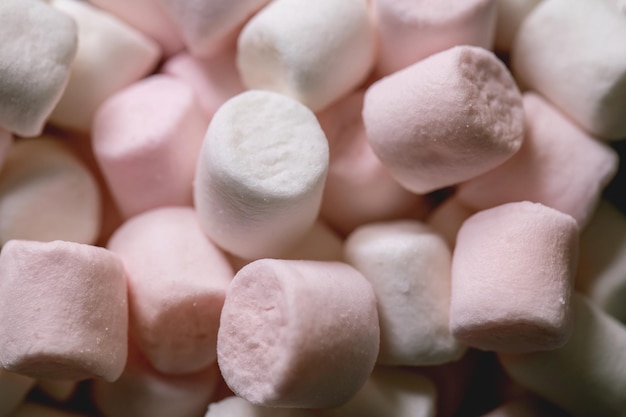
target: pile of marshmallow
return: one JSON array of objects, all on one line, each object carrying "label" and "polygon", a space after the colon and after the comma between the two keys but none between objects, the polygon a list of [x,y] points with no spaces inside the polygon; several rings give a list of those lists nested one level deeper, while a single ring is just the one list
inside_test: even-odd
[{"label": "pile of marshmallow", "polygon": [[[617,170],[619,157],[609,142],[626,138],[626,0],[149,0],[0,0],[0,417],[86,416],[119,417],[453,417],[626,416],[626,216],[601,197]],[[476,406],[471,397],[483,382],[485,358],[490,358],[498,385],[489,402]]]}]

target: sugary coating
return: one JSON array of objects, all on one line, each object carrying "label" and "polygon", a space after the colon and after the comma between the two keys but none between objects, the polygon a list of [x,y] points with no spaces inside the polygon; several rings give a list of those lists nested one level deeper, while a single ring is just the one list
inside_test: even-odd
[{"label": "sugary coating", "polygon": [[193,209],[188,207],[166,207],[149,211],[129,219],[110,238],[107,247],[121,258],[126,269],[129,291],[130,321],[131,333],[143,353],[155,369],[168,374],[183,374],[196,372],[208,366],[216,360],[216,344],[219,319],[226,292],[234,273],[225,256],[203,233]]},{"label": "sugary coating", "polygon": [[270,1],[268,0],[213,0],[209,1],[201,0],[153,0],[162,5],[171,19],[175,23],[185,42],[187,49],[192,55],[203,58],[209,57],[231,42],[243,25],[252,15]]},{"label": "sugary coating", "polygon": [[320,123],[329,141],[330,159],[328,173],[321,207],[320,216],[332,226],[346,236],[360,225],[375,221],[383,221],[409,217],[418,218],[430,208],[425,198],[410,192],[400,185],[389,173],[372,150],[366,135],[362,115],[364,91],[357,91],[336,103],[318,115]]},{"label": "sugary coating", "polygon": [[0,368],[0,417],[8,417],[12,415],[14,410],[20,406],[29,392],[35,384],[36,380],[30,377],[10,372]]},{"label": "sugary coating", "polygon": [[160,59],[161,53],[159,46],[152,40],[107,12],[102,11],[85,2],[76,0],[51,0],[52,6],[77,22],[78,28],[78,49],[76,57],[72,63],[70,79],[61,99],[50,116],[50,122],[61,127],[89,133],[97,108],[111,95],[150,73]]},{"label": "sugary coating", "polygon": [[77,49],[77,27],[75,22],[46,3],[38,0],[3,0],[0,4],[0,68],[0,127],[22,136],[39,136],[48,117],[61,97],[69,79],[70,66],[76,55]]},{"label": "sugary coating", "polygon": [[240,397],[232,396],[218,402],[214,402],[210,405],[208,410],[204,417],[291,417],[313,417],[319,415],[312,411],[304,409],[277,408],[255,405]]},{"label": "sugary coating", "polygon": [[609,147],[591,137],[568,119],[539,95],[530,92],[524,94],[523,102],[526,119],[526,136],[520,151],[507,162],[486,174],[462,184],[458,189],[458,197],[462,203],[475,210],[482,210],[509,202],[526,200],[541,203],[570,215],[576,219],[582,229],[586,224],[596,205],[603,189],[615,174],[618,163],[617,154]]},{"label": "sugary coating", "polygon": [[450,329],[456,338],[472,347],[503,352],[525,352],[554,349],[566,343],[571,333],[572,322],[570,294],[574,279],[578,252],[578,226],[572,217],[537,203],[524,202],[506,204],[477,213],[464,222],[458,234],[452,262],[452,291],[450,311]]},{"label": "sugary coating", "polygon": [[320,417],[379,417],[383,416],[404,417],[436,417],[436,388],[430,379],[417,372],[401,368],[391,367],[377,367],[373,372],[364,386],[349,402],[338,408],[320,411]]},{"label": "sugary coating", "polygon": [[208,125],[208,118],[202,111],[192,88],[176,78],[165,75],[154,75],[138,82],[110,97],[99,109],[94,120],[92,138],[95,156],[120,211],[125,218],[159,207],[177,205],[192,205],[192,188],[197,157]]},{"label": "sugary coating", "polygon": [[540,93],[553,103],[570,118],[593,135],[610,140],[626,138],[626,118],[623,113],[626,106],[626,55],[623,48],[626,43],[626,8],[614,0],[543,0],[524,21],[518,32],[512,51],[512,66],[517,79],[524,85]]},{"label": "sugary coating", "polygon": [[497,12],[497,18],[494,47],[497,51],[510,52],[519,28],[524,20],[533,9],[541,0],[496,0]]},{"label": "sugary coating", "polygon": [[375,295],[371,285],[358,271],[348,265],[338,262],[300,261],[265,259],[250,263],[237,273],[227,293],[218,334],[218,364],[225,380],[234,393],[257,405],[304,408],[318,408],[338,406],[348,401],[364,384],[373,368],[378,354],[380,337]]},{"label": "sugary coating", "polygon": [[111,382],[120,376],[126,362],[127,350],[128,307],[126,285],[122,263],[116,255],[103,248],[71,242],[57,241],[44,243],[40,242],[12,240],[3,246],[0,258],[0,366],[7,370],[38,378],[77,380],[88,378],[101,378]]},{"label": "sugary coating", "polygon": [[366,92],[363,113],[367,135],[373,149],[394,178],[409,190],[418,193],[425,193],[479,176],[501,164],[515,154],[521,146],[524,134],[524,120],[521,95],[511,75],[502,62],[492,53],[479,47],[458,46],[436,54],[374,83]]},{"label": "sugary coating", "polygon": [[357,228],[345,241],[345,260],[360,271],[371,283],[376,295],[381,332],[380,350],[377,363],[387,365],[419,366],[440,364],[459,359],[465,352],[465,347],[452,336],[449,329],[450,287],[452,257],[446,242],[432,230],[422,223],[411,221],[398,221],[385,223],[371,223]]},{"label": "sugary coating", "polygon": [[252,90],[233,97],[220,108],[211,121],[199,156],[194,187],[194,202],[204,231],[219,246],[237,256],[248,259],[280,256],[292,248],[309,230],[318,216],[328,164],[328,143],[313,113],[303,105],[288,97],[272,92]]},{"label": "sugary coating", "polygon": [[183,50],[184,46],[182,38],[170,17],[162,6],[159,1],[151,0],[90,0],[88,1],[101,9],[109,12],[154,40],[159,44],[165,56],[171,56]]},{"label": "sugary coating", "polygon": [[500,355],[500,359],[507,372],[516,382],[547,399],[577,417],[591,416],[622,417],[626,406],[626,362],[624,358],[626,350],[626,331],[623,325],[605,313],[583,296],[574,293],[573,301],[575,318],[573,335],[566,345],[559,349],[518,355]]},{"label": "sugary coating", "polygon": [[372,0],[373,6],[378,28],[380,45],[376,71],[381,75],[386,75],[402,69],[431,55],[458,45],[472,45],[490,49],[493,45],[496,20],[496,0]]},{"label": "sugary coating", "polygon": [[99,187],[93,176],[80,160],[57,138],[46,136],[37,138],[21,139],[15,142],[9,152],[0,176],[0,246],[12,239],[23,239],[43,241],[64,240],[93,244],[98,236],[101,223],[101,199]]},{"label": "sugary coating", "polygon": [[368,11],[368,0],[274,0],[251,19],[243,29],[238,39],[238,66],[244,85],[252,89],[265,89],[284,94],[302,102],[316,112],[321,110],[348,93],[363,82],[373,66],[376,52],[376,39],[374,26]]}]

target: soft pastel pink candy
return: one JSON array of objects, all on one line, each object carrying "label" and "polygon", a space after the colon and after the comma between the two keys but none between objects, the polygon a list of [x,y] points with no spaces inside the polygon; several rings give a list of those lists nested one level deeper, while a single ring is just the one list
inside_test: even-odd
[{"label": "soft pastel pink candy", "polygon": [[509,71],[494,54],[482,48],[470,46],[460,46],[443,51],[374,83],[366,92],[363,113],[367,136],[374,151],[396,180],[409,190],[418,193],[425,193],[474,178],[500,165],[516,153],[521,146],[524,134],[524,120],[521,95]]},{"label": "soft pastel pink candy", "polygon": [[397,71],[433,54],[457,45],[473,45],[490,49],[493,43],[496,20],[496,0],[374,0],[372,5],[378,24],[380,46],[377,71],[383,75]]},{"label": "soft pastel pink candy", "polygon": [[458,234],[452,265],[452,293],[450,309],[450,329],[457,339],[480,349],[507,352],[524,352],[557,348],[566,343],[571,333],[572,323],[570,294],[574,279],[578,250],[578,226],[572,217],[538,203],[518,202],[510,203],[477,213],[464,222]]},{"label": "soft pastel pink candy", "polygon": [[196,372],[206,367],[216,360],[216,341],[220,314],[226,292],[234,273],[225,256],[202,232],[194,210],[189,207],[167,207],[149,211],[129,219],[115,232],[106,246],[121,258],[124,263],[128,278],[131,333],[143,353],[157,370],[170,374],[182,374]]},{"label": "soft pastel pink candy", "polygon": [[47,243],[13,240],[4,245],[0,257],[0,366],[8,370],[39,378],[78,380],[88,378],[102,378],[111,382],[119,377],[126,363],[127,347],[128,309],[126,283],[122,264],[118,257],[106,249],[72,242],[56,241]]},{"label": "soft pastel pink candy", "polygon": [[168,75],[155,75],[124,89],[107,100],[97,112],[92,130],[94,152],[113,196],[123,216],[127,218],[156,207],[192,204],[192,185],[197,157],[208,122],[208,118],[201,109],[191,88],[182,81]]},{"label": "soft pastel pink candy", "polygon": [[541,203],[570,215],[576,219],[581,227],[584,227],[595,207],[602,191],[616,172],[618,161],[617,154],[609,147],[591,137],[538,95],[534,93],[526,93],[523,100],[526,119],[526,137],[520,151],[510,160],[488,173],[465,183],[460,186],[457,194],[460,201],[475,210],[482,210],[509,202],[526,200]]},{"label": "soft pastel pink candy", "polygon": [[250,263],[237,273],[226,296],[218,336],[218,363],[225,381],[236,394],[255,404],[285,407],[310,408],[339,406],[349,400],[363,385],[374,367],[379,347],[379,329],[374,292],[366,279],[354,268],[338,262],[299,261],[264,259]]}]

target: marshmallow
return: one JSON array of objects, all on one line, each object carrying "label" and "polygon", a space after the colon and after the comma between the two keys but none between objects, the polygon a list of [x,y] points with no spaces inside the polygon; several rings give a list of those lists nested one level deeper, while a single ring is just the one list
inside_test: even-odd
[{"label": "marshmallow", "polygon": [[101,200],[99,188],[96,181],[86,167],[57,139],[46,137],[19,140],[12,147],[0,176],[0,246],[12,239],[23,239],[43,241],[58,240],[65,240],[91,244],[97,240],[101,222]]},{"label": "marshmallow", "polygon": [[159,44],[165,56],[170,56],[183,50],[184,46],[182,38],[177,29],[165,10],[159,2],[154,0],[88,0],[99,8],[109,12],[154,40]]},{"label": "marshmallow", "polygon": [[376,82],[366,91],[363,115],[368,138],[373,149],[394,178],[409,190],[418,193],[425,193],[479,176],[501,164],[517,152],[523,142],[524,122],[521,96],[512,77],[502,62],[490,52],[481,48],[469,46],[458,46],[439,53]]},{"label": "marshmallow", "polygon": [[40,0],[3,0],[0,4],[0,68],[0,127],[22,136],[37,136],[41,134],[46,120],[61,97],[67,84],[70,72],[69,68],[76,55],[77,47],[77,29],[74,21]]},{"label": "marshmallow", "polygon": [[35,379],[15,373],[9,372],[1,368],[0,369],[0,417],[9,417],[18,406],[23,403],[26,396],[35,384]]},{"label": "marshmallow", "polygon": [[561,348],[553,351],[537,352],[521,355],[500,355],[500,359],[505,369],[516,382],[547,399],[577,417],[592,416],[621,417],[626,409],[626,362],[624,358],[626,350],[626,331],[623,325],[606,314],[585,298],[576,294],[573,299],[576,319],[572,336],[567,344]]},{"label": "marshmallow", "polygon": [[321,417],[379,417],[383,416],[404,417],[434,417],[436,413],[436,390],[434,384],[426,377],[416,372],[400,368],[386,368],[380,367],[375,369],[363,388],[346,404],[338,408],[320,411]]},{"label": "marshmallow", "polygon": [[567,215],[537,203],[519,202],[507,204],[477,213],[465,221],[459,232],[453,256],[452,271],[452,291],[450,313],[450,329],[457,339],[479,349],[506,352],[524,352],[554,349],[566,343],[571,333],[571,321],[570,294],[576,267],[578,244],[578,228],[574,219]]},{"label": "marshmallow", "polygon": [[76,381],[58,380],[41,379],[37,381],[37,388],[49,397],[58,402],[68,402],[76,391],[78,383]]},{"label": "marshmallow", "polygon": [[279,92],[300,101],[315,111],[321,110],[348,93],[364,81],[374,63],[376,48],[375,30],[368,12],[368,0],[274,0],[251,19],[243,29],[238,39],[238,66],[244,85],[252,89],[264,89]]},{"label": "marshmallow", "polygon": [[456,236],[464,221],[476,212],[470,209],[460,202],[458,198],[451,196],[434,209],[427,219],[426,223],[440,234],[448,244],[450,248],[454,248],[456,241]]},{"label": "marshmallow", "polygon": [[496,0],[497,12],[497,19],[494,46],[497,51],[510,52],[512,48],[516,34],[525,18],[530,14],[533,9],[541,0]]},{"label": "marshmallow", "polygon": [[199,156],[194,187],[195,204],[205,233],[218,245],[237,256],[248,259],[279,256],[292,248],[308,231],[318,215],[328,164],[328,143],[313,113],[298,102],[276,93],[260,91],[248,91],[232,98],[222,106],[212,119]]},{"label": "marshmallow", "polygon": [[221,401],[212,403],[209,407],[208,411],[205,417],[231,417],[235,416],[240,417],[313,417],[318,415],[313,412],[305,409],[273,408],[255,405],[242,398],[231,396]]},{"label": "marshmallow", "polygon": [[97,108],[111,95],[148,74],[158,62],[161,53],[158,45],[153,41],[108,13],[102,11],[84,2],[75,0],[52,0],[51,4],[58,10],[71,17],[77,22],[79,39],[76,57],[71,66],[71,75],[65,92],[50,116],[50,122],[59,126],[83,132],[89,132]]},{"label": "marshmallow", "polygon": [[60,409],[57,409],[49,406],[32,403],[33,404],[25,404],[18,409],[11,417],[84,417],[82,415]]},{"label": "marshmallow", "polygon": [[601,191],[615,174],[618,162],[617,154],[609,147],[595,140],[576,126],[541,97],[533,93],[525,93],[524,98],[524,108],[526,116],[526,137],[520,151],[506,163],[486,174],[462,184],[459,188],[457,195],[460,201],[476,211],[510,202],[527,200],[543,204],[573,216],[582,228],[586,224],[598,201]]},{"label": "marshmallow", "polygon": [[546,0],[541,2],[525,20],[518,32],[512,52],[512,66],[515,74],[521,83],[540,93],[559,108],[569,117],[593,135],[608,139],[621,139],[626,137],[626,119],[623,112],[626,107],[626,55],[623,48],[626,43],[626,8],[614,0]]},{"label": "marshmallow", "polygon": [[107,100],[97,112],[93,127],[93,142],[94,152],[113,196],[123,216],[127,218],[157,207],[177,205],[192,205],[192,188],[196,161],[208,123],[208,118],[202,111],[191,88],[182,81],[166,75],[156,75],[145,79],[119,92]]},{"label": "marshmallow", "polygon": [[244,22],[259,9],[265,5],[270,0],[213,0],[209,1],[199,0],[154,0],[162,5],[178,28],[190,53],[195,56],[202,57],[209,57],[231,41],[237,34]]},{"label": "marshmallow", "polygon": [[337,262],[297,261],[263,259],[247,265],[237,273],[227,293],[218,334],[218,363],[225,381],[236,394],[255,404],[282,407],[315,408],[338,406],[348,401],[363,385],[374,367],[379,347],[379,329],[375,295],[370,284],[360,273],[348,265]]},{"label": "marshmallow", "polygon": [[124,223],[113,235],[106,246],[121,258],[126,268],[129,289],[130,329],[141,350],[155,369],[168,374],[182,374],[195,372],[207,367],[216,360],[216,340],[220,314],[226,291],[234,274],[225,256],[203,234],[193,209],[185,207],[167,207],[153,210],[134,217]]},{"label": "marshmallow", "polygon": [[347,235],[357,227],[370,222],[390,220],[415,216],[420,217],[429,207],[424,198],[408,191],[397,182],[389,173],[372,150],[367,139],[361,114],[363,105],[364,92],[355,92],[319,114],[319,121],[328,139],[330,155],[329,168],[321,207],[320,216],[343,234]]},{"label": "marshmallow", "polygon": [[422,223],[411,221],[398,221],[387,223],[369,224],[358,228],[348,238],[345,245],[345,260],[360,271],[371,283],[377,298],[381,332],[381,341],[378,359],[379,364],[414,366],[440,364],[459,359],[466,350],[451,334],[448,326],[450,297],[451,253],[443,239]]},{"label": "marshmallow", "polygon": [[126,361],[128,316],[126,285],[122,263],[114,254],[102,248],[72,242],[56,241],[47,243],[13,240],[4,245],[0,257],[0,365],[7,370],[38,378],[78,380],[88,378],[101,378],[112,381],[119,377]]},{"label": "marshmallow", "polygon": [[440,0],[436,1],[424,0],[373,0],[373,8],[378,25],[380,48],[377,66],[377,72],[384,75],[400,70],[433,54],[458,45],[474,45],[488,49],[492,47],[496,22],[496,0]]},{"label": "marshmallow", "polygon": [[626,264],[626,217],[607,201],[601,201],[593,217],[581,234],[580,245],[580,254],[576,282],[577,289],[586,294],[594,303],[619,320],[626,323]]},{"label": "marshmallow", "polygon": [[195,373],[180,375],[165,375],[158,372],[151,367],[148,362],[139,352],[131,339],[127,365],[121,377],[113,383],[97,380],[92,385],[92,394],[94,402],[103,417],[196,417],[202,415],[207,408],[216,386],[218,378],[217,366],[213,365]]}]

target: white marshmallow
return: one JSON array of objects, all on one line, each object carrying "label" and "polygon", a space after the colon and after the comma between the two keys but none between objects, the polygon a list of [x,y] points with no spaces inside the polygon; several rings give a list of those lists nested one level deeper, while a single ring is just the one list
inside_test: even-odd
[{"label": "white marshmallow", "polygon": [[69,75],[69,67],[75,57],[77,49],[77,29],[74,21],[51,7],[44,2],[36,0],[2,0],[0,4],[0,67],[0,126],[21,136],[38,136],[42,131],[46,120],[59,100],[67,84]]},{"label": "white marshmallow", "polygon": [[242,258],[253,259],[280,255],[288,250],[307,233],[318,215],[328,164],[328,143],[313,113],[298,102],[276,93],[260,91],[249,91],[236,96],[223,105],[213,117],[203,144],[197,167],[194,194],[199,218],[205,232],[212,240],[224,249]]},{"label": "white marshmallow", "polygon": [[249,21],[240,34],[238,42],[238,67],[244,84],[250,88],[276,91],[297,99],[315,111],[321,110],[359,85],[367,76],[374,62],[376,48],[375,33],[368,11],[367,0],[274,0]]}]

